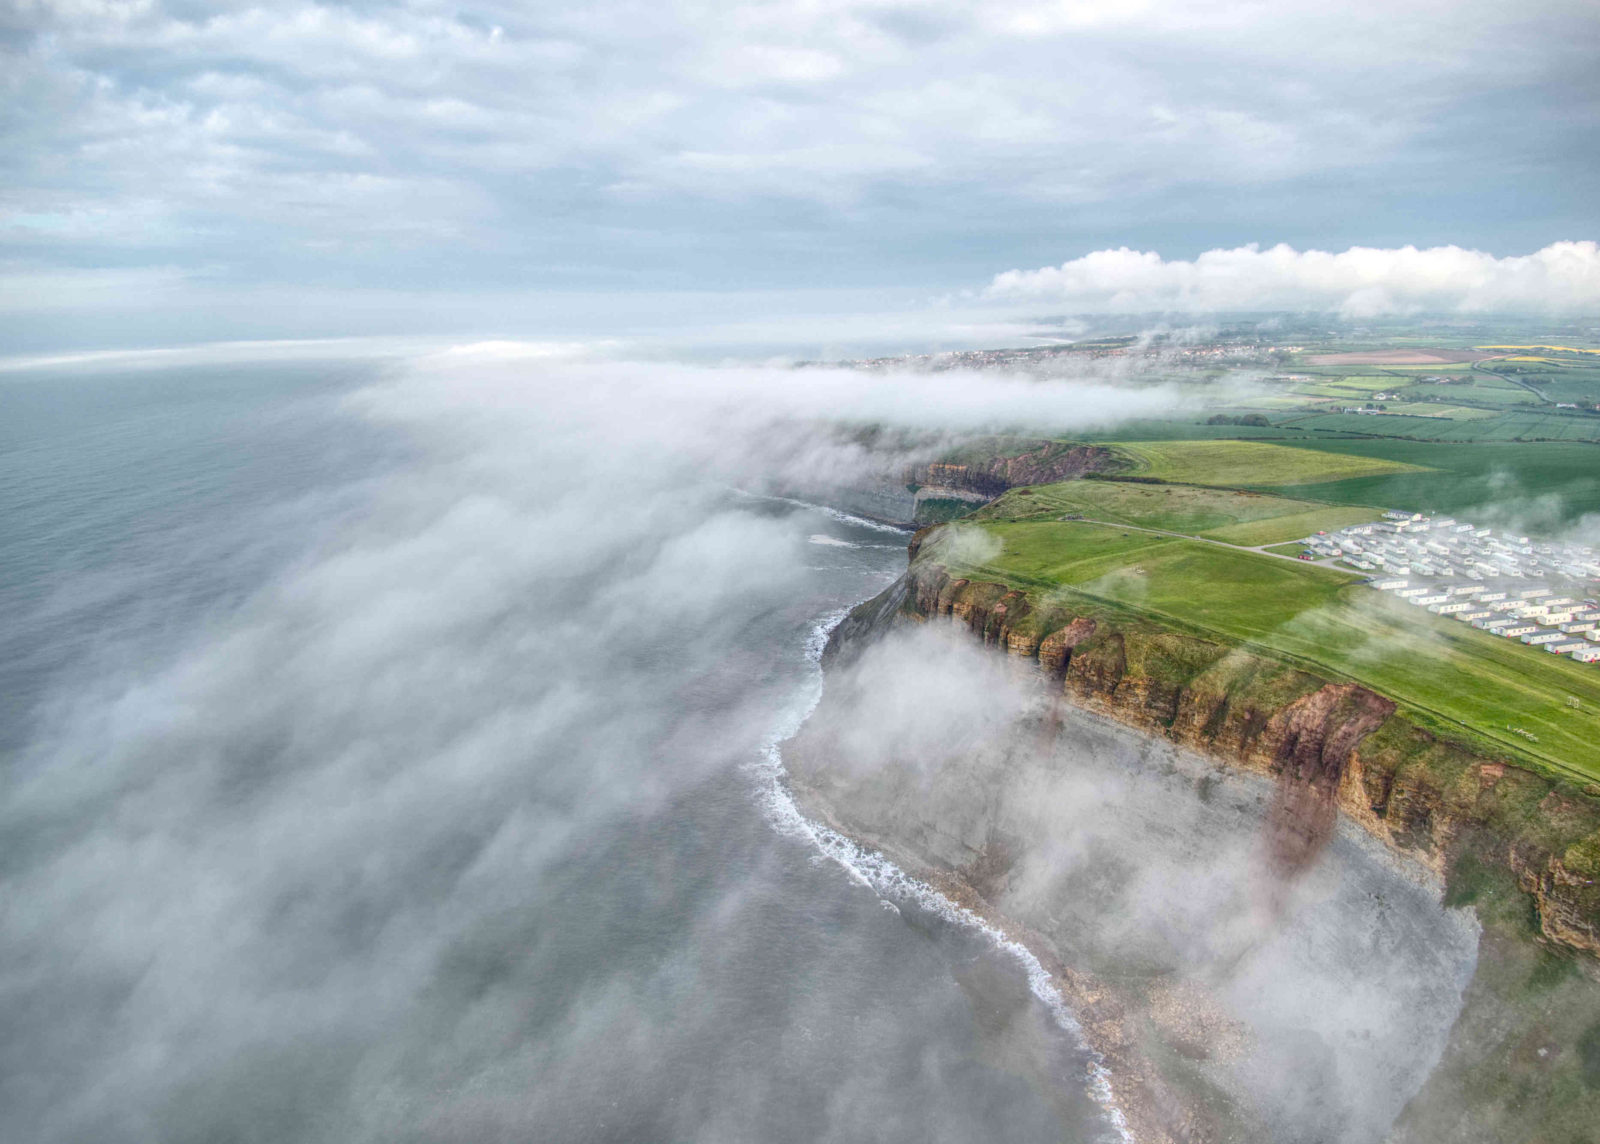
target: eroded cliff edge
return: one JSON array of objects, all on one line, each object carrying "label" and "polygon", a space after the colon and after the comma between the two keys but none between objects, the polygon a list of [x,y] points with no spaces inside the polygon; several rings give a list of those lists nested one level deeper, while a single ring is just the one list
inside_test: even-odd
[{"label": "eroded cliff edge", "polygon": [[1275,778],[1295,803],[1280,818],[1282,858],[1292,863],[1308,856],[1340,810],[1381,841],[1447,876],[1463,857],[1504,866],[1528,897],[1542,938],[1564,947],[1600,956],[1600,790],[1527,769],[1508,759],[1483,757],[1421,729],[1381,695],[1355,684],[1330,681],[1267,657],[1162,627],[1134,613],[1093,606],[1041,605],[1020,589],[955,577],[941,564],[918,557],[919,533],[906,576],[889,591],[856,609],[834,632],[829,658],[870,624],[946,618],[1005,654],[1037,663],[1042,681],[1074,702],[1244,769]]},{"label": "eroded cliff edge", "polygon": [[[822,500],[836,507],[874,519],[913,527],[945,521],[962,516],[1014,487],[1057,482],[1090,475],[1121,474],[1132,464],[1125,456],[1106,446],[1026,437],[982,437],[940,454],[936,459],[881,472],[876,479],[854,481],[849,486],[789,490],[805,499]],[[857,442],[864,445],[876,444],[876,438],[868,435]]]},{"label": "eroded cliff edge", "polygon": [[[1343,816],[1395,853],[1419,861],[1446,881],[1445,905],[1472,907],[1484,924],[1478,967],[1441,1060],[1391,1132],[1392,1140],[1587,1140],[1600,1095],[1600,994],[1594,957],[1600,950],[1600,792],[1505,759],[1484,756],[1421,728],[1384,696],[1352,683],[1330,680],[1254,652],[1166,628],[1133,611],[1065,597],[1042,599],[1004,585],[956,577],[924,551],[918,534],[907,574],[887,592],[857,608],[835,631],[825,662],[835,666],[885,628],[941,620],[1011,661],[1048,693],[1259,779],[1270,786],[1266,849],[1286,878],[1313,864]],[[988,867],[1005,865],[987,842],[965,854],[935,852],[911,811],[902,827],[872,829],[835,804],[835,824],[872,833],[870,839],[983,902]],[[1163,1069],[1111,1021],[1099,1033],[1157,1107],[1145,1122],[1151,1139],[1220,1139],[1217,1125],[1162,1079]],[[1091,1016],[1141,1003],[1090,977],[1078,979]]]}]

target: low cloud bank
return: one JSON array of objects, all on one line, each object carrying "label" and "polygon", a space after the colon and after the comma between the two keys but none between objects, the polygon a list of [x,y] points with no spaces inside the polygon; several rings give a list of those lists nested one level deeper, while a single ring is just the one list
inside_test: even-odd
[{"label": "low cloud bank", "polygon": [[1191,261],[1165,259],[1157,252],[1121,248],[1096,251],[1057,266],[998,273],[983,293],[990,299],[1035,299],[1095,311],[1118,312],[1280,310],[1330,311],[1352,318],[1423,312],[1570,312],[1600,309],[1600,245],[1593,241],[1561,241],[1528,255],[1501,257],[1455,246],[1383,248],[1353,247],[1341,253],[1295,249],[1283,243],[1264,250],[1257,244],[1206,251]]},{"label": "low cloud bank", "polygon": [[[839,907],[835,876],[773,853],[774,837],[726,781],[795,698],[795,643],[834,598],[805,539],[817,520],[727,494],[726,487],[858,475],[904,454],[836,429],[834,416],[868,420],[927,439],[1008,422],[1071,428],[1149,412],[1170,400],[1159,387],[819,370],[705,369],[577,360],[566,348],[500,342],[389,365],[387,379],[350,394],[265,400],[238,415],[273,430],[254,447],[282,467],[263,508],[173,485],[188,531],[62,586],[44,610],[11,616],[29,649],[74,638],[83,653],[47,680],[17,750],[1,756],[0,1021],[12,1033],[0,1055],[0,1138],[46,1142],[587,1139],[810,1140],[850,1136],[867,1123],[885,1140],[1047,1139],[1024,1099],[986,1106],[959,1037],[966,1002],[930,968],[885,975],[875,967],[911,963],[870,899]],[[95,440],[160,453],[185,406],[143,411]],[[113,636],[98,600],[148,598],[152,619]],[[296,495],[291,472],[306,441],[330,467],[315,492]],[[261,534],[290,539],[267,569],[232,558]],[[129,479],[142,530],[157,527],[158,481]],[[868,594],[888,570],[862,559],[848,594]],[[216,432],[220,456],[240,455],[236,439],[202,421],[184,436]],[[204,564],[203,592],[180,594],[194,563]],[[357,435],[383,438],[380,450],[353,449]],[[797,878],[817,896],[790,906]],[[220,486],[239,474],[201,469]]]}]

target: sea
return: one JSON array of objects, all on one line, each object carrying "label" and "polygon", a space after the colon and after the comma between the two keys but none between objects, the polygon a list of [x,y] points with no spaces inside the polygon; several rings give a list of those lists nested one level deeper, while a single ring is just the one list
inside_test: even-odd
[{"label": "sea", "polygon": [[823,690],[818,658],[829,625],[903,571],[907,533],[764,483],[758,466],[714,464],[694,419],[642,415],[530,360],[480,371],[478,358],[221,360],[198,356],[33,365],[0,373],[0,1139],[31,1142],[674,1141],[1101,1141],[1121,1135],[1103,1073],[1032,957],[877,857],[803,819],[783,789],[783,747]]}]

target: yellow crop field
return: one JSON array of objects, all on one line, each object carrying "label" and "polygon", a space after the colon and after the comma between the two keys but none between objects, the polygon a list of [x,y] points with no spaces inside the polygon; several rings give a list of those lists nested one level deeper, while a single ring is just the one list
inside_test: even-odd
[{"label": "yellow crop field", "polygon": [[1600,349],[1587,349],[1571,347],[1550,345],[1485,345],[1474,348],[1483,351],[1523,351],[1541,350],[1565,353],[1600,355]]}]

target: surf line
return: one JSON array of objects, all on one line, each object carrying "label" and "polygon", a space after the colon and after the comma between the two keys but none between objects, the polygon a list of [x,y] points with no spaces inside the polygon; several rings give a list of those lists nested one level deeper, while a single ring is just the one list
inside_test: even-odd
[{"label": "surf line", "polygon": [[851,549],[864,549],[893,550],[904,551],[905,546],[898,544],[875,544],[845,540],[824,534],[812,534],[807,538],[810,544],[828,547],[839,547]]},{"label": "surf line", "polygon": [[1126,1116],[1116,1101],[1109,1072],[1100,1055],[1089,1045],[1078,1021],[1037,955],[987,919],[908,874],[880,852],[867,849],[834,830],[804,816],[783,781],[785,773],[781,745],[794,736],[817,707],[823,692],[821,657],[830,634],[852,609],[845,607],[825,614],[813,627],[805,642],[805,656],[813,671],[806,689],[763,745],[758,760],[746,765],[759,781],[758,802],[769,821],[780,834],[810,842],[822,856],[835,862],[854,880],[874,892],[886,908],[899,912],[897,901],[912,902],[949,923],[982,935],[996,948],[1014,958],[1025,972],[1031,993],[1048,1009],[1056,1023],[1088,1058],[1087,1088],[1122,1144],[1135,1144]]},{"label": "surf line", "polygon": [[904,535],[917,531],[913,526],[894,524],[857,515],[830,506],[783,495],[758,493],[730,486],[730,492],[752,499],[781,503],[821,513],[837,521],[882,532]]}]

